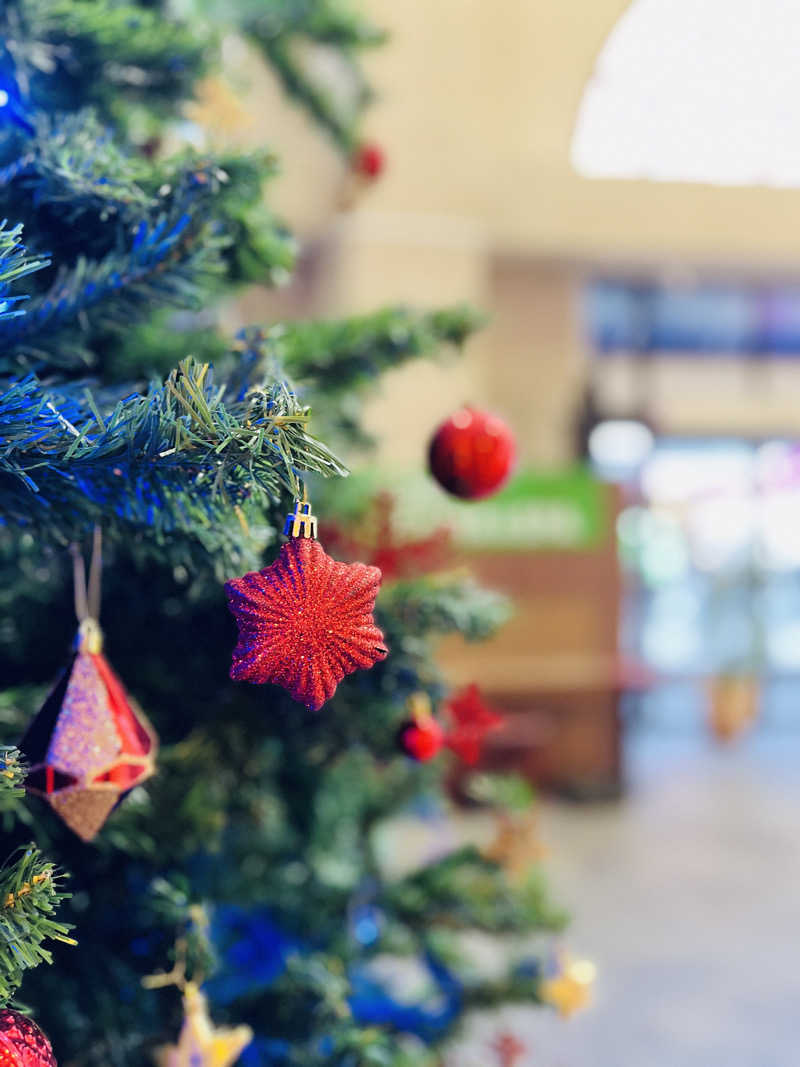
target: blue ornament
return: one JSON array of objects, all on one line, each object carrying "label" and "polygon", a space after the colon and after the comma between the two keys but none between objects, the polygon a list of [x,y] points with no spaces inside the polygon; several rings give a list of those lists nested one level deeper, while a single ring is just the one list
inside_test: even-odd
[{"label": "blue ornament", "polygon": [[285,1041],[256,1037],[246,1048],[242,1053],[239,1061],[240,1067],[275,1067],[286,1062],[291,1050],[289,1042]]},{"label": "blue ornament", "polygon": [[211,920],[211,939],[217,951],[220,964],[218,972],[204,985],[210,999],[219,1004],[229,1004],[241,996],[267,988],[284,972],[288,958],[303,949],[301,943],[279,927],[266,909],[248,910],[231,904],[215,908]]},{"label": "blue ornament", "polygon": [[424,961],[437,985],[440,1003],[435,1006],[403,1003],[395,998],[362,967],[354,968],[350,975],[353,992],[348,1000],[353,1017],[358,1023],[366,1026],[377,1025],[389,1026],[400,1032],[413,1034],[429,1045],[441,1038],[463,1010],[463,987],[454,974],[432,955],[427,955]]},{"label": "blue ornament", "polygon": [[7,56],[0,59],[0,125],[13,124],[24,131],[27,135],[32,135],[35,131],[28,114],[27,108],[18,84],[10,68]]}]

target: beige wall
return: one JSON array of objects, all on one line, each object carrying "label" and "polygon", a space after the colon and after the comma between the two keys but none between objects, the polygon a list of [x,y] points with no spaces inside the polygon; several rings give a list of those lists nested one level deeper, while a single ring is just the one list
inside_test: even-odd
[{"label": "beige wall", "polygon": [[[471,345],[466,360],[407,367],[389,376],[381,397],[369,404],[368,423],[385,438],[381,462],[418,463],[431,428],[442,415],[465,400],[484,402],[512,419],[525,461],[548,466],[569,458],[571,424],[587,369],[574,312],[576,288],[588,268],[616,264],[657,273],[696,269],[796,274],[800,259],[800,191],[583,180],[570,170],[569,141],[580,97],[602,43],[626,5],[625,0],[405,0],[361,0],[378,23],[390,28],[392,40],[368,59],[369,74],[379,98],[367,118],[365,133],[386,148],[387,173],[346,212],[340,210],[344,176],[342,161],[303,115],[283,100],[269,73],[234,57],[234,79],[245,69],[251,84],[247,101],[255,123],[247,137],[274,142],[283,160],[284,175],[272,192],[273,201],[315,248],[314,266],[284,298],[259,297],[248,302],[250,316],[290,313],[345,313],[403,301],[427,307],[469,299],[493,313],[492,326]],[[652,379],[652,408],[665,429],[729,432],[789,432],[800,423],[800,377],[785,367],[761,374],[759,387],[735,365],[667,362]],[[609,365],[603,391],[610,405],[621,406],[632,388],[629,369]]]},{"label": "beige wall", "polygon": [[373,199],[381,209],[474,215],[485,221],[491,243],[502,250],[536,255],[665,257],[795,263],[797,256],[800,192],[788,190],[714,188],[688,185],[584,180],[573,173],[569,161],[569,142],[580,97],[602,43],[627,4],[626,0],[441,0],[432,4],[417,0],[367,0],[367,7],[394,35],[388,47],[375,54],[369,65],[380,97],[370,116],[369,129],[388,146],[392,169]]}]

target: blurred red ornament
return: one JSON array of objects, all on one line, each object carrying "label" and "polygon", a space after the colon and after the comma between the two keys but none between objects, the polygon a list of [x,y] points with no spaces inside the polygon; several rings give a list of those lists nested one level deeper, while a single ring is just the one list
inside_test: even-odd
[{"label": "blurred red ornament", "polygon": [[140,711],[132,705],[122,685],[102,653],[102,634],[96,619],[88,617],[81,622],[73,658],[28,729],[19,746],[31,767],[25,783],[28,790],[45,798],[71,830],[85,841],[93,840],[111,811],[125,794],[154,773],[158,743],[156,735]]},{"label": "blurred red ornament", "polygon": [[356,148],[353,159],[354,170],[360,175],[372,181],[376,180],[382,173],[386,164],[385,153],[379,145],[373,142],[364,142]]},{"label": "blurred red ornament", "polygon": [[439,754],[445,742],[444,730],[432,713],[429,699],[425,693],[415,693],[409,700],[410,718],[402,724],[398,731],[398,742],[401,749],[405,754],[419,762],[428,762]]},{"label": "blurred red ornament", "polygon": [[438,427],[429,445],[429,465],[431,473],[443,488],[455,496],[467,499],[477,499],[488,496],[500,488],[510,475],[515,457],[515,441],[510,429],[500,418],[466,406],[456,412]]},{"label": "blurred red ornament", "polygon": [[491,1047],[493,1051],[497,1053],[499,1067],[516,1067],[517,1062],[527,1051],[525,1045],[511,1032],[507,1031],[498,1035]]},{"label": "blurred red ornament", "polygon": [[0,1014],[0,1067],[58,1067],[49,1041],[37,1025],[29,1018],[12,1009],[1,1009]]},{"label": "blurred red ornament", "polygon": [[[259,572],[252,572],[225,584],[229,605],[240,632],[233,656],[230,678],[258,684],[272,683],[284,687],[295,700],[316,711],[333,695],[342,678],[358,669],[367,669],[388,655],[381,630],[375,625],[372,613],[382,577],[379,569],[359,563],[348,564],[332,560],[312,536],[294,536],[282,546],[276,562]],[[298,520],[299,504],[293,523],[316,522],[308,511]]]},{"label": "blurred red ornament", "polygon": [[444,707],[449,724],[444,743],[455,752],[461,760],[469,765],[475,765],[480,759],[485,738],[488,733],[502,727],[505,721],[503,717],[485,704],[477,685],[473,684],[449,698]]},{"label": "blurred red ornament", "polygon": [[451,553],[452,539],[449,528],[440,527],[424,538],[409,541],[399,538],[394,523],[396,501],[392,493],[382,492],[375,496],[365,517],[359,524],[358,534],[352,534],[334,522],[321,527],[320,535],[329,547],[349,559],[359,559],[380,569],[384,581],[418,576],[446,566]]}]

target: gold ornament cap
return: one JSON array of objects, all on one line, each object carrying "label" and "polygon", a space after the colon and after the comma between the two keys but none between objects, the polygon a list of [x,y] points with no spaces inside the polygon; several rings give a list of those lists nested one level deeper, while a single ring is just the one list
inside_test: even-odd
[{"label": "gold ornament cap", "polygon": [[317,539],[317,518],[312,514],[310,500],[295,500],[294,511],[287,516],[283,531],[284,535],[296,538],[303,537]]}]

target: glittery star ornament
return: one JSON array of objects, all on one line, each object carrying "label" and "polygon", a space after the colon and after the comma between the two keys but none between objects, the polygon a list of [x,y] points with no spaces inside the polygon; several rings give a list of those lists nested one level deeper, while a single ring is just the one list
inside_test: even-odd
[{"label": "glittery star ornament", "polygon": [[480,760],[486,735],[504,725],[505,718],[487,706],[477,686],[472,684],[449,699],[445,706],[445,713],[450,723],[446,736],[446,743],[459,757],[466,764],[473,766]]},{"label": "glittery star ornament", "polygon": [[1,1009],[0,1014],[0,1067],[58,1067],[49,1041],[38,1026],[29,1018],[12,1009]]},{"label": "glittery star ornament", "polygon": [[564,959],[558,961],[558,970],[556,974],[543,980],[539,987],[539,994],[543,1002],[551,1005],[564,1017],[569,1017],[586,1006],[590,999],[596,973],[595,965],[590,960],[574,960]]},{"label": "glittery star ornament", "polygon": [[333,521],[321,527],[323,539],[340,556],[349,560],[361,560],[379,568],[384,582],[395,579],[410,578],[442,569],[452,558],[452,533],[447,527],[440,527],[421,539],[407,539],[398,530],[395,522],[396,498],[388,492],[380,492],[374,497],[366,514],[359,522],[356,532]]},{"label": "glittery star ornament", "polygon": [[497,821],[497,833],[484,852],[486,857],[503,866],[512,880],[516,882],[523,882],[527,880],[533,867],[542,861],[546,854],[546,850],[539,837],[538,828],[538,818],[535,810],[514,815],[504,812],[499,815]]},{"label": "glittery star ornament", "polygon": [[284,687],[295,700],[316,711],[329,700],[344,677],[356,670],[370,668],[388,654],[382,633],[375,624],[372,613],[382,576],[379,569],[359,563],[347,564],[332,560],[312,536],[295,536],[282,546],[277,560],[269,567],[226,583],[229,606],[240,630],[233,656],[230,678],[258,684],[272,683]]},{"label": "glittery star ornament", "polygon": [[232,1028],[216,1028],[209,1017],[207,999],[193,983],[187,983],[184,993],[184,1019],[177,1045],[161,1049],[156,1056],[159,1067],[231,1067],[239,1058],[241,1053],[253,1039],[253,1033],[249,1026],[243,1025]]},{"label": "glittery star ornament", "polygon": [[93,840],[112,809],[127,792],[154,773],[158,739],[141,712],[132,705],[121,683],[102,654],[102,634],[95,619],[87,618],[81,623],[73,657],[18,746],[26,756],[31,768],[25,783],[28,790],[45,798],[68,826],[85,841]]},{"label": "glittery star ornament", "polygon": [[504,1031],[499,1034],[492,1043],[491,1048],[498,1058],[498,1067],[515,1067],[519,1061],[526,1053],[526,1047],[511,1031]]}]

